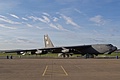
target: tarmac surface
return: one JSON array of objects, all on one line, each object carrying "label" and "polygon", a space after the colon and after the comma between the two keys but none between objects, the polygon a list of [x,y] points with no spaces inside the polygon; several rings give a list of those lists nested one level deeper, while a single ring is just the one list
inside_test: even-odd
[{"label": "tarmac surface", "polygon": [[0,59],[0,80],[120,80],[120,59]]}]

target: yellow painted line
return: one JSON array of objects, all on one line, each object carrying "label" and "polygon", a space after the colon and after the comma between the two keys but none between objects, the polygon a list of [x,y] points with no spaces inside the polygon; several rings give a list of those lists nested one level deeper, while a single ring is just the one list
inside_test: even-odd
[{"label": "yellow painted line", "polygon": [[48,66],[47,65],[42,75],[43,76],[44,76],[47,70]]},{"label": "yellow painted line", "polygon": [[68,74],[64,68],[63,67],[62,65],[61,67],[64,72],[67,77],[68,75]]}]

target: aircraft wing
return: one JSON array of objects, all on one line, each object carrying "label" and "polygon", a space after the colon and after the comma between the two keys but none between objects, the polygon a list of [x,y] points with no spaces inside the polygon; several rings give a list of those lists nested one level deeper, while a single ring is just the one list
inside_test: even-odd
[{"label": "aircraft wing", "polygon": [[70,53],[68,52],[73,52],[73,53],[77,51],[78,52],[80,53],[81,52],[82,54],[83,50],[89,49],[91,46],[92,45],[81,45],[79,46],[68,46],[58,47],[46,48],[38,49],[41,50],[46,50],[53,53],[60,53],[64,52],[63,53],[65,52]]},{"label": "aircraft wing", "polygon": [[77,51],[81,51],[86,49],[92,46],[90,45],[82,45],[80,46],[68,46],[58,47],[46,48],[32,49],[25,49],[11,50],[4,50],[0,51],[0,52],[9,53],[13,53],[18,52],[16,53],[21,52],[34,52],[39,51],[37,50],[44,52],[42,51],[53,52],[59,53],[63,51],[61,50],[66,50],[67,49]]}]

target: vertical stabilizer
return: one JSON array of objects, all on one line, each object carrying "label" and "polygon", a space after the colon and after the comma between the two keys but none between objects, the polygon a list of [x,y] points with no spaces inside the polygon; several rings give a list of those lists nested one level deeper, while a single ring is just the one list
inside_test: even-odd
[{"label": "vertical stabilizer", "polygon": [[50,39],[48,35],[44,35],[44,39],[45,47],[49,47],[50,48],[54,47],[54,46]]}]

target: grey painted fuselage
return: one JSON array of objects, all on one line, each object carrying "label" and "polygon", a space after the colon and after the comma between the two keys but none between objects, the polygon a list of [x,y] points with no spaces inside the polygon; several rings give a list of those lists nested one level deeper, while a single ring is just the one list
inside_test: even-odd
[{"label": "grey painted fuselage", "polygon": [[95,44],[91,45],[91,47],[84,49],[81,50],[81,53],[86,54],[86,53],[93,54],[97,54],[95,55],[100,54],[104,54],[105,53],[110,54],[116,50],[117,50],[117,47],[112,45],[113,44]]}]

